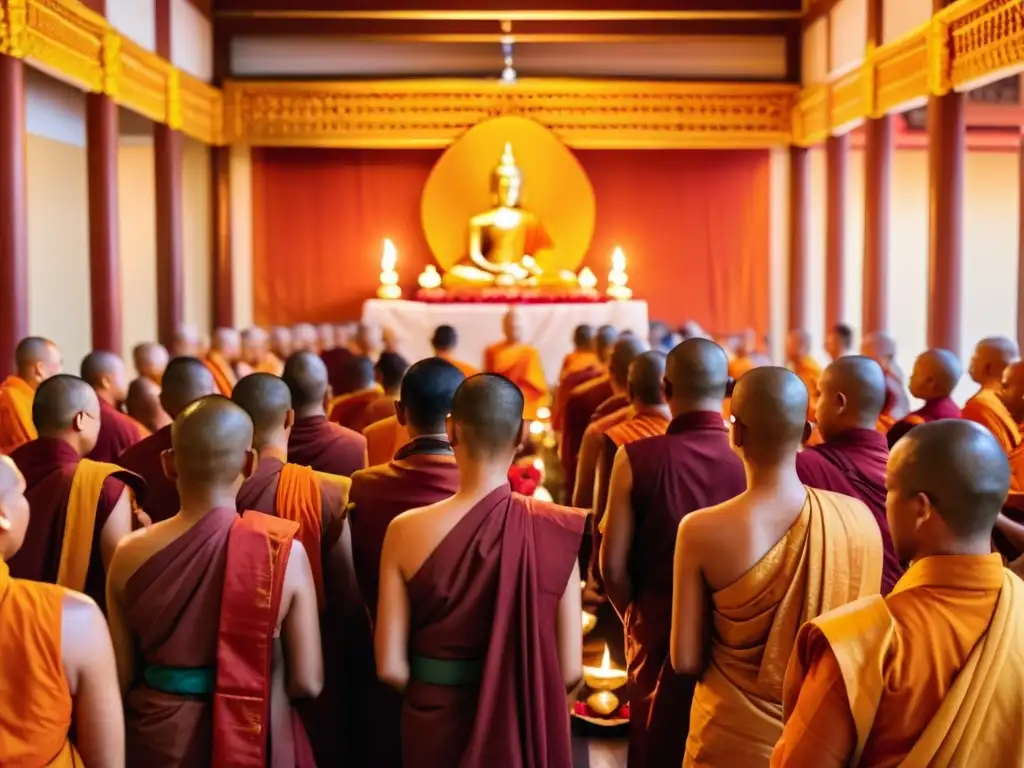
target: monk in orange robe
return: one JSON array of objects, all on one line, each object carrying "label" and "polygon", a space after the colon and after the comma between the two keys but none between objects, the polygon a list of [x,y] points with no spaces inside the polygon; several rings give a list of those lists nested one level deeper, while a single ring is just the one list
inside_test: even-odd
[{"label": "monk in orange robe", "polygon": [[1001,398],[1003,372],[1010,365],[1020,360],[1019,348],[1016,342],[1004,337],[990,337],[980,341],[976,347],[969,369],[970,376],[980,387],[977,393],[967,401],[962,411],[962,417],[978,423],[990,430],[1008,456],[1022,443],[1020,425],[1011,417]]},{"label": "monk in orange robe", "polygon": [[486,348],[484,354],[484,370],[504,376],[517,385],[523,393],[526,405],[524,413],[527,420],[536,420],[539,407],[547,404],[549,397],[548,387],[538,350],[534,347],[524,343],[525,329],[521,314],[512,307],[505,315],[503,325],[505,339]]},{"label": "monk in orange robe", "polygon": [[670,659],[677,673],[699,677],[693,698],[683,766],[726,765],[735,768],[766,765],[782,732],[782,687],[786,667],[802,623],[867,595],[879,593],[883,548],[877,525],[864,505],[849,497],[804,486],[797,473],[794,460],[806,433],[807,389],[800,380],[787,369],[767,367],[749,372],[737,383],[733,397],[732,444],[745,465],[748,490],[733,499],[687,516],[678,529],[675,557]]},{"label": "monk in orange robe", "polygon": [[568,376],[579,371],[599,366],[600,362],[596,350],[596,340],[593,326],[582,324],[575,328],[573,336],[573,349],[564,357],[559,374],[560,383]]},{"label": "monk in orange robe", "polygon": [[150,380],[159,387],[164,372],[170,359],[167,349],[162,345],[156,342],[145,342],[135,346],[133,350],[133,362],[138,376]]},{"label": "monk in orange robe", "polygon": [[277,376],[282,374],[284,364],[283,359],[279,357],[270,350],[268,333],[264,329],[257,327],[251,327],[241,333],[241,361],[245,363],[249,372],[268,373]]},{"label": "monk in orange robe", "polygon": [[458,344],[458,333],[452,325],[440,325],[435,330],[431,338],[431,342],[435,355],[445,360],[458,368],[466,378],[480,372],[476,367],[455,357]]},{"label": "monk in orange robe", "polygon": [[[397,408],[399,416],[412,439],[389,462],[353,474],[348,522],[351,531],[353,562],[362,598],[371,617],[376,616],[381,553],[386,532],[392,520],[409,509],[429,505],[452,496],[458,489],[458,470],[445,429],[445,419],[451,408],[454,393],[464,379],[460,369],[437,357],[420,361],[410,368],[402,382]],[[362,746],[357,752],[374,768],[401,768],[401,697],[374,678],[366,681],[364,691],[353,691],[353,697],[368,709],[367,727],[359,737]],[[368,632],[362,642],[372,651],[372,636]]]},{"label": "monk in orange robe", "polygon": [[435,768],[439,766],[570,766],[572,759],[565,693],[577,685],[582,673],[581,596],[577,558],[585,521],[583,513],[512,494],[506,478],[523,436],[524,398],[521,391],[504,377],[483,374],[464,381],[454,396],[447,430],[459,470],[459,489],[451,498],[398,516],[389,526],[383,543],[375,640],[375,659],[379,679],[402,693],[402,768]]},{"label": "monk in orange robe", "polygon": [[1004,766],[1024,764],[1024,731],[1008,725],[1024,720],[1024,586],[990,550],[991,534],[1010,482],[1005,456],[994,438],[980,426],[965,420],[919,425],[894,447],[889,469],[888,513],[898,554],[913,564],[888,598],[873,596],[815,618],[801,629],[786,677],[784,698],[786,726],[772,757],[772,765],[829,768],[852,765],[893,766]]},{"label": "monk in orange robe", "polygon": [[367,426],[362,432],[367,444],[367,464],[372,467],[389,462],[404,445],[408,443],[411,438],[406,428],[398,420],[396,415]]},{"label": "monk in orange robe", "polygon": [[367,408],[383,394],[381,387],[376,383],[374,373],[374,363],[368,356],[353,356],[348,358],[342,369],[342,377],[338,383],[341,390],[334,390],[336,395],[332,400],[327,410],[330,421],[360,432],[370,423],[367,419]]},{"label": "monk in orange robe", "polygon": [[[574,476],[574,487],[570,498],[573,507],[591,510],[593,505],[594,482],[600,457],[604,431],[626,420],[630,415],[629,372],[632,362],[648,350],[646,341],[632,335],[621,337],[614,347],[609,364],[609,380],[617,407],[591,420],[579,437]],[[575,442],[575,435],[570,436]]]},{"label": "monk in orange robe", "polygon": [[672,604],[673,535],[680,522],[695,510],[727,500],[742,492],[745,486],[743,467],[729,446],[728,431],[720,415],[728,381],[728,361],[723,349],[707,339],[691,339],[677,346],[667,357],[664,388],[672,418],[665,435],[625,444],[614,457],[599,557],[600,571],[608,597],[624,623],[630,705],[630,767],[681,763],[693,681],[674,677],[668,667]]},{"label": "monk in orange robe", "polygon": [[109,352],[94,351],[84,358],[81,365],[81,377],[96,391],[100,406],[100,427],[96,445],[86,458],[102,462],[115,462],[122,453],[151,433],[142,424],[120,410],[120,404],[127,399],[127,386],[124,365],[119,356]]},{"label": "monk in orange robe", "polygon": [[852,354],[853,349],[854,335],[853,329],[847,323],[838,323],[831,328],[826,337],[825,346],[825,350],[829,357],[833,362],[845,356]]},{"label": "monk in orange robe", "polygon": [[618,330],[611,326],[607,325],[599,328],[596,336],[595,353],[597,361],[588,367],[583,367],[565,375],[559,381],[552,408],[552,425],[560,434],[564,432],[565,412],[570,396],[585,384],[602,379],[607,388],[608,363],[613,348],[619,337]]},{"label": "monk in orange robe", "polygon": [[[171,448],[171,425],[167,424],[123,453],[118,460],[119,465],[144,479],[148,490],[144,508],[151,523],[168,519],[177,513],[180,504],[175,483],[164,471],[162,455]],[[163,377],[163,388],[159,395],[162,411],[175,419],[190,404],[215,392],[216,388],[213,377],[209,370],[199,359],[192,357],[178,357],[169,362]]]},{"label": "monk in orange robe", "polygon": [[324,681],[317,599],[309,557],[297,538],[298,524],[253,512],[238,515],[234,502],[242,481],[254,471],[253,424],[242,409],[217,394],[196,401],[179,414],[172,429],[172,449],[163,455],[167,473],[176,480],[182,505],[173,517],[130,535],[119,546],[109,567],[109,620],[125,702],[127,765],[151,768],[213,768],[226,765],[255,768],[278,764],[309,768],[316,765],[300,721],[292,711],[291,702],[318,696]]},{"label": "monk in orange robe", "polygon": [[85,596],[62,587],[12,577],[7,563],[17,552],[26,535],[30,511],[25,495],[26,482],[10,457],[0,456],[0,657],[4,661],[3,684],[0,688],[0,754],[5,765],[71,768],[83,765],[124,766],[124,729],[114,656],[106,622],[99,608]]},{"label": "monk in orange robe", "polygon": [[327,369],[320,357],[312,352],[297,352],[288,359],[282,378],[290,390],[295,419],[288,442],[288,462],[308,466],[319,472],[346,477],[367,466],[367,438],[352,430],[326,420],[325,405],[330,396]]},{"label": "monk in orange robe", "polygon": [[96,393],[85,381],[73,376],[60,374],[43,382],[36,392],[32,415],[40,437],[16,450],[12,456],[27,481],[27,495],[33,511],[24,542],[19,552],[9,563],[12,576],[55,584],[88,594],[102,609],[105,605],[106,570],[117,544],[132,529],[134,501],[144,502],[145,485],[141,478],[115,465],[84,459],[95,447],[100,427],[101,411]]},{"label": "monk in orange robe", "polygon": [[382,352],[374,367],[376,383],[384,392],[367,406],[364,417],[367,426],[377,421],[388,418],[395,413],[395,407],[403,377],[409,367],[408,361],[400,355],[394,352]]},{"label": "monk in orange robe", "polygon": [[230,328],[218,328],[213,333],[210,348],[203,360],[212,373],[219,392],[226,397],[230,397],[233,388],[238,378],[235,369],[235,364],[240,361],[241,347],[240,336],[237,330]]},{"label": "monk in orange robe", "polygon": [[878,429],[884,434],[897,422],[904,418],[909,412],[909,398],[905,387],[903,374],[896,361],[897,350],[895,341],[891,335],[885,332],[875,332],[863,337],[861,348],[861,354],[873,359],[882,367],[886,377],[887,394],[884,408],[878,423]]},{"label": "monk in orange robe", "polygon": [[37,434],[32,418],[32,407],[34,392],[43,381],[61,372],[63,364],[59,350],[51,341],[38,337],[28,337],[18,344],[15,355],[16,373],[6,378],[0,385],[0,454],[8,454],[18,447],[36,438]]},{"label": "monk in orange robe", "polygon": [[909,414],[891,427],[887,434],[887,440],[890,448],[901,438],[917,425],[941,419],[961,418],[961,408],[952,400],[952,395],[962,375],[962,366],[954,353],[943,349],[929,349],[916,359],[909,384],[911,394],[916,398],[925,401],[923,407]]},{"label": "monk in orange robe", "polygon": [[809,333],[804,330],[793,330],[787,335],[786,348],[787,367],[797,375],[807,388],[809,395],[809,403],[808,420],[813,420],[814,406],[818,392],[818,381],[823,373],[820,365],[811,357],[810,352],[811,341]]}]

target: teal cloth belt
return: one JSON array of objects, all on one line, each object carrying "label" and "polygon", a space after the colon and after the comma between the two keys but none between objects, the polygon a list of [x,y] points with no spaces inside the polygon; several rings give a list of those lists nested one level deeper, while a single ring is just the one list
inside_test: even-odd
[{"label": "teal cloth belt", "polygon": [[411,679],[417,682],[434,685],[447,686],[461,686],[477,684],[482,678],[484,664],[483,660],[449,660],[432,658],[418,655],[413,655],[410,660],[410,673]]},{"label": "teal cloth belt", "polygon": [[143,675],[146,682],[151,688],[170,694],[196,696],[207,696],[213,694],[215,686],[215,667],[184,668],[155,665],[150,665],[145,668]]}]

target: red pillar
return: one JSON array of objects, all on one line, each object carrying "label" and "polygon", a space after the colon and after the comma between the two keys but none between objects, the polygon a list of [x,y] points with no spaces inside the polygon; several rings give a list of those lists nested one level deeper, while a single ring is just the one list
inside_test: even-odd
[{"label": "red pillar", "polygon": [[0,378],[13,372],[15,348],[20,340],[28,335],[28,258],[25,120],[25,89],[23,64],[21,60],[0,54]]},{"label": "red pillar", "polygon": [[108,95],[89,93],[86,98],[87,160],[88,176],[90,280],[92,338],[92,348],[121,353],[122,339],[122,310],[120,273],[117,174],[119,126],[117,105]]},{"label": "red pillar", "polygon": [[809,211],[809,151],[805,148],[795,146],[790,148],[790,249],[789,272],[789,302],[788,325],[789,330],[806,328],[806,322],[808,298],[808,269],[807,258]]},{"label": "red pillar", "polygon": [[232,255],[230,200],[230,147],[212,147],[211,152],[212,186],[213,192],[213,236],[212,315],[214,327],[234,327]]},{"label": "red pillar", "polygon": [[864,334],[887,329],[888,320],[888,282],[890,190],[893,144],[891,115],[885,115],[879,118],[867,120],[865,124],[865,180],[864,253],[862,299],[862,325]]},{"label": "red pillar", "polygon": [[845,295],[844,291],[845,275],[845,243],[846,229],[845,220],[847,173],[849,150],[849,134],[828,137],[826,145],[827,179],[827,197],[825,295],[825,334],[837,324],[846,321]]},{"label": "red pillar", "polygon": [[929,249],[928,346],[946,348],[959,355],[961,342],[962,264],[962,200],[965,141],[964,99],[962,94],[952,92],[943,96],[931,97],[928,104],[929,158]]},{"label": "red pillar", "polygon": [[182,134],[162,124],[155,124],[154,129],[156,207],[158,336],[161,343],[169,345],[176,331],[183,321],[183,301],[184,271],[182,245]]}]

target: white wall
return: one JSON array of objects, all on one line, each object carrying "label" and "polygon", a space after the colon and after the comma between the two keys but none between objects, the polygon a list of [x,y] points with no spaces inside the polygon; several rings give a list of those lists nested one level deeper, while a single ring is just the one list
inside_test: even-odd
[{"label": "white wall", "polygon": [[171,63],[201,80],[210,81],[213,76],[213,38],[211,21],[188,0],[171,0]]},{"label": "white wall", "polygon": [[184,322],[204,330],[211,328],[211,274],[212,252],[211,219],[211,178],[210,149],[198,142],[186,137],[183,148],[182,199],[183,232],[184,292]]},{"label": "white wall", "polygon": [[253,219],[252,196],[252,161],[250,148],[246,146],[231,146],[230,167],[231,229],[234,327],[244,328],[252,325],[254,316],[253,301]]},{"label": "white wall", "polygon": [[106,0],[106,13],[109,23],[131,40],[147,50],[156,52],[156,17],[155,0]]},{"label": "white wall", "polygon": [[123,352],[128,359],[135,344],[157,339],[157,308],[155,168],[153,141],[151,137],[121,137],[119,146],[118,167],[118,190],[120,237],[121,279],[123,310]]}]

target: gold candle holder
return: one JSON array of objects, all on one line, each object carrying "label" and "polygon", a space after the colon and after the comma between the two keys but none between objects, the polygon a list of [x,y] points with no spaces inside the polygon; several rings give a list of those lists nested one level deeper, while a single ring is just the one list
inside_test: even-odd
[{"label": "gold candle holder", "polygon": [[618,709],[620,703],[618,697],[612,692],[624,686],[628,678],[626,671],[617,669],[611,666],[609,649],[606,643],[601,667],[583,666],[584,682],[593,692],[586,701],[588,707],[599,715],[606,716],[610,715]]},{"label": "gold candle holder", "polygon": [[397,250],[390,239],[385,239],[381,262],[380,285],[377,292],[378,297],[384,299],[401,299],[402,291],[398,284],[399,277],[395,268],[397,263]]}]

